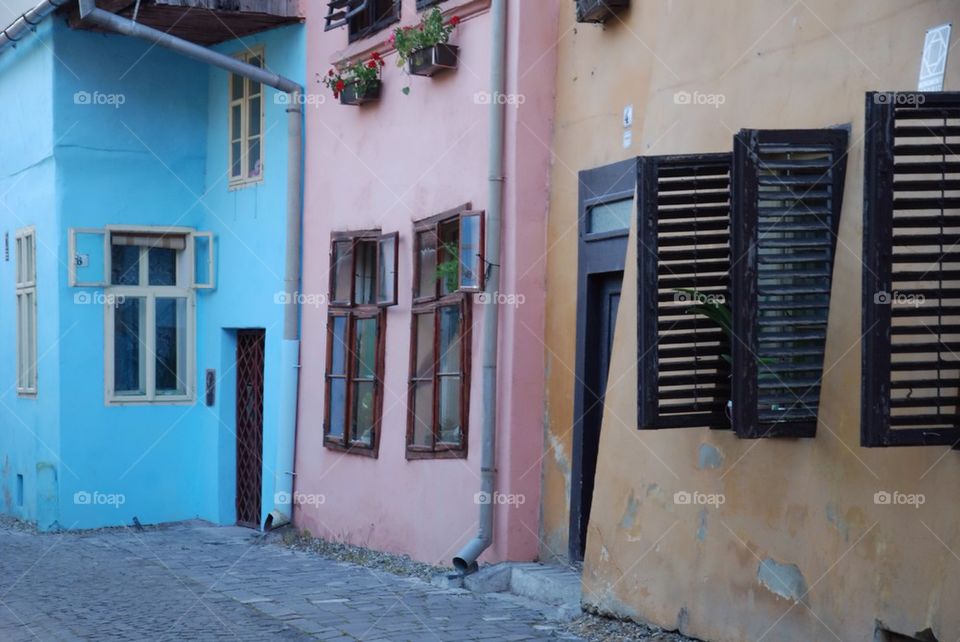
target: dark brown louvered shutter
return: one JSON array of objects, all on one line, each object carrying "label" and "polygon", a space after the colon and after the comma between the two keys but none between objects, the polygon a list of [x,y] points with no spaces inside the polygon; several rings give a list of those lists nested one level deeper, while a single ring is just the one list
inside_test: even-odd
[{"label": "dark brown louvered shutter", "polygon": [[868,447],[887,446],[956,445],[960,442],[960,225],[960,143],[954,142],[960,134],[960,92],[908,93],[871,92],[866,95],[866,135],[865,142],[863,314],[861,445]]},{"label": "dark brown louvered shutter", "polygon": [[728,294],[731,154],[725,154],[643,157],[639,161],[638,288],[638,426],[643,429],[690,427],[730,428],[725,412],[729,394],[729,362],[722,356],[729,353],[727,334],[719,325],[705,316],[689,313],[697,295],[706,300],[727,302]]},{"label": "dark brown louvered shutter", "polygon": [[815,437],[822,375],[834,258],[844,186],[848,132],[841,129],[822,130],[743,130],[735,137],[733,199],[731,288],[733,300],[733,372],[736,383],[733,396],[733,425],[739,437]]},{"label": "dark brown louvered shutter", "polygon": [[328,0],[328,13],[325,19],[325,26],[324,31],[335,29],[348,24],[351,18],[357,15],[366,9],[367,5],[367,0]]}]

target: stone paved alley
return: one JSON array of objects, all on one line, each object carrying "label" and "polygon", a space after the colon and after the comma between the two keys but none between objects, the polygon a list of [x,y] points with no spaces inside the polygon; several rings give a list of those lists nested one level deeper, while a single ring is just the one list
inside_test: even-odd
[{"label": "stone paved alley", "polygon": [[43,640],[489,640],[574,639],[537,611],[504,596],[442,589],[418,579],[398,576],[261,541],[254,531],[238,528],[217,528],[199,522],[138,531],[129,529],[47,535],[28,532],[0,522],[0,641]]}]

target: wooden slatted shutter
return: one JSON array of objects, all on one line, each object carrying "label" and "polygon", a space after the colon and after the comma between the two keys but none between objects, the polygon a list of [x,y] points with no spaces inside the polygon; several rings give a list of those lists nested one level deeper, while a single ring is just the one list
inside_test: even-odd
[{"label": "wooden slatted shutter", "polygon": [[936,445],[960,444],[960,258],[960,162],[955,161],[960,151],[956,136],[960,135],[960,93],[869,93],[866,97],[865,179],[864,193],[863,308],[861,443],[865,447]]},{"label": "wooden slatted shutter", "polygon": [[638,427],[645,429],[688,427],[730,428],[726,413],[730,382],[727,332],[704,315],[689,313],[698,298],[726,302],[728,297],[731,154],[641,157],[638,169],[639,200],[638,249]]},{"label": "wooden slatted shutter", "polygon": [[733,300],[733,370],[736,383],[733,393],[733,425],[738,435],[746,438],[815,436],[835,249],[844,185],[848,132],[840,129],[825,130],[743,130],[736,136],[734,148],[731,291]]}]

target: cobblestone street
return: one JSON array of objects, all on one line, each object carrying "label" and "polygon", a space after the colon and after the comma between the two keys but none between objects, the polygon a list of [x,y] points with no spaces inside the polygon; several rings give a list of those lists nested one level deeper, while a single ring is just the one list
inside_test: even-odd
[{"label": "cobblestone street", "polygon": [[85,533],[38,535],[0,524],[0,641],[41,640],[486,640],[576,639],[545,619],[541,613],[504,596],[438,588],[418,579],[403,577],[262,542],[254,531],[237,528],[217,528],[199,522],[145,530],[124,529]]}]

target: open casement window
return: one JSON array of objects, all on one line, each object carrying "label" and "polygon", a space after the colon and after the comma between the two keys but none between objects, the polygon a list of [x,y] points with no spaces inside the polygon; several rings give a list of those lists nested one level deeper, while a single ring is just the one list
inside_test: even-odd
[{"label": "open casement window", "polygon": [[383,397],[382,374],[385,346],[386,306],[396,305],[398,233],[382,234],[377,231],[335,233],[331,240],[325,396],[324,443],[329,448],[376,457],[379,443]]},{"label": "open casement window", "polygon": [[729,343],[726,331],[705,311],[707,306],[728,306],[728,295],[731,154],[727,154],[640,157],[638,183],[638,426],[642,429],[693,427],[730,428],[725,412],[730,393]]},{"label": "open casement window", "polygon": [[397,305],[399,233],[360,232],[356,233],[335,234],[331,241],[328,303],[332,306],[343,307],[374,305],[385,307]]},{"label": "open casement window", "polygon": [[485,279],[485,222],[484,211],[464,211],[459,214],[458,281],[458,290],[466,292],[479,292],[483,290]]},{"label": "open casement window", "polygon": [[37,317],[36,256],[36,233],[33,227],[18,229],[15,235],[16,309],[16,329],[17,349],[16,382],[17,394],[21,396],[35,396],[37,392]]},{"label": "open casement window", "polygon": [[955,141],[960,128],[960,92],[870,93],[866,97],[863,257],[863,316],[861,445],[868,447],[942,445],[957,447],[960,442],[960,232],[960,144]]},{"label": "open casement window", "polygon": [[[229,74],[229,85],[228,125],[229,131],[229,187],[234,188],[263,180],[263,145],[264,115],[263,88],[261,84],[236,74]],[[253,66],[264,68],[264,51],[262,47],[242,52],[234,57]]]},{"label": "open casement window", "polygon": [[400,0],[329,0],[324,30],[327,31],[347,25],[349,36],[351,42],[371,35],[383,29],[387,26],[399,20]]},{"label": "open casement window", "polygon": [[846,130],[742,130],[734,141],[731,282],[733,329],[733,426],[739,437],[814,437],[816,430],[836,240],[843,195],[848,134]]},{"label": "open casement window", "polygon": [[158,244],[183,244],[182,253],[183,264],[182,269],[183,286],[198,289],[212,289],[216,287],[216,271],[215,240],[212,233],[183,228],[146,227],[128,228],[117,226],[109,226],[105,228],[69,228],[68,233],[68,283],[69,287],[100,288],[115,285],[112,281],[113,245],[126,243],[125,238],[133,236],[156,239]]},{"label": "open casement window", "polygon": [[414,303],[412,314],[408,404],[407,459],[466,457],[469,403],[470,339],[470,295],[458,290],[460,216],[455,214],[422,221],[415,226],[414,261]]}]

